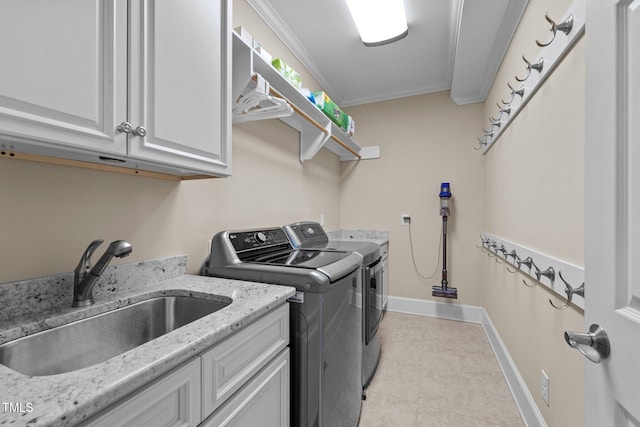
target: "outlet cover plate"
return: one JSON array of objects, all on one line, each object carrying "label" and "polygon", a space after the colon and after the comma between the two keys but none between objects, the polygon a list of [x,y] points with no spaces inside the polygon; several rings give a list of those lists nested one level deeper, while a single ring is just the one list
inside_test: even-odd
[{"label": "outlet cover plate", "polygon": [[549,377],[544,370],[541,370],[541,393],[543,400],[548,407],[549,405]]}]

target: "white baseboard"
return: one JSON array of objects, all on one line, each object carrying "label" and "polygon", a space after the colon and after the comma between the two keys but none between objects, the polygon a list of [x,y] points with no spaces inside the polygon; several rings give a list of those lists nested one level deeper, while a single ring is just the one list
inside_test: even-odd
[{"label": "white baseboard", "polygon": [[443,302],[388,296],[387,310],[392,311],[448,319],[453,320],[457,320],[475,323],[482,323],[484,318],[484,311],[483,307],[460,304],[451,301]]},{"label": "white baseboard", "polygon": [[469,322],[482,324],[490,344],[495,354],[506,381],[522,417],[523,421],[527,427],[548,427],[521,375],[486,311],[483,307],[455,303],[451,301],[444,302],[388,296],[387,310],[397,312]]}]

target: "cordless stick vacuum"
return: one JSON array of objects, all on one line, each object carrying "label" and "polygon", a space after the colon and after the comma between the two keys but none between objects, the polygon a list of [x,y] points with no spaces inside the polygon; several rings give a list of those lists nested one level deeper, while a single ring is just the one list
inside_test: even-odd
[{"label": "cordless stick vacuum", "polygon": [[457,289],[453,287],[448,287],[447,272],[447,223],[450,212],[450,201],[451,197],[450,186],[448,182],[443,182],[439,193],[440,201],[440,214],[442,217],[442,232],[443,262],[441,286],[436,285],[432,287],[432,296],[457,299]]}]

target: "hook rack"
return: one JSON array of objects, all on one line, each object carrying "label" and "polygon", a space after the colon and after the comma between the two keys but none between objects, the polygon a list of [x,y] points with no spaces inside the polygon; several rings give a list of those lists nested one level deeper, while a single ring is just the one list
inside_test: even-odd
[{"label": "hook rack", "polygon": [[[521,272],[536,279],[532,284],[523,279],[524,284],[529,287],[543,286],[548,288],[563,298],[566,294],[567,302],[562,306],[556,306],[550,298],[549,302],[555,309],[564,310],[571,304],[584,309],[584,268],[577,266],[542,253],[486,233],[480,234],[481,244],[476,246],[487,251],[488,256],[502,258],[504,262],[496,261],[502,264],[506,264],[506,269],[512,273]],[[562,288],[555,283],[556,272],[563,284]],[[578,283],[583,282],[582,286],[575,288],[568,284],[571,282]],[[546,269],[541,269],[537,265],[548,265]],[[523,270],[523,265],[528,270]]]},{"label": "hook rack", "polygon": [[570,14],[565,20],[558,24],[555,23],[549,16],[548,11],[545,15],[545,18],[551,25],[550,31],[552,32],[552,38],[548,42],[544,43],[536,40],[536,44],[541,47],[545,47],[550,45],[555,39],[558,31],[559,31],[567,35],[570,33],[573,27],[573,23],[574,19],[573,14]]},{"label": "hook rack", "polygon": [[567,301],[564,305],[559,307],[554,304],[550,298],[549,303],[555,308],[559,310],[563,310],[570,306],[572,302],[573,295],[577,295],[584,298],[585,294],[585,283],[583,282],[581,286],[577,288],[573,288],[564,278],[561,271],[559,271],[558,274],[560,278],[565,285],[565,292],[567,296]]},{"label": "hook rack", "polygon": [[[510,83],[506,83],[509,89],[509,100],[500,99],[502,103],[510,108],[510,112],[505,118],[504,113],[499,113],[500,127],[491,124],[491,129],[496,129],[492,133],[485,135],[486,143],[476,147],[476,151],[482,149],[482,153],[486,154],[508,126],[540,88],[562,60],[572,49],[585,33],[585,0],[573,0],[562,20],[558,24],[546,14],[545,18],[551,25],[552,38],[546,42],[535,41],[540,50],[537,54],[538,59],[535,63],[529,62],[524,54],[522,58],[527,66],[525,77],[515,76],[516,80],[520,83],[516,90]],[[531,70],[537,70],[536,76],[531,76]],[[566,36],[557,37],[558,32],[562,33]],[[491,117],[493,123],[497,121]]]}]

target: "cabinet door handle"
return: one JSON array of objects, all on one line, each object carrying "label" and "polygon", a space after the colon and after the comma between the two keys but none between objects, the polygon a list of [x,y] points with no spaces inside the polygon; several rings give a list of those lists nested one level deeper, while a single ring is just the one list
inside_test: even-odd
[{"label": "cabinet door handle", "polygon": [[142,126],[138,126],[135,130],[132,130],[132,133],[137,136],[141,137],[145,137],[147,133],[146,129]]},{"label": "cabinet door handle", "polygon": [[116,130],[120,132],[127,133],[127,134],[132,132],[133,131],[133,127],[132,126],[128,121],[124,121],[118,126],[117,126]]}]

